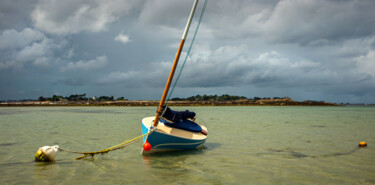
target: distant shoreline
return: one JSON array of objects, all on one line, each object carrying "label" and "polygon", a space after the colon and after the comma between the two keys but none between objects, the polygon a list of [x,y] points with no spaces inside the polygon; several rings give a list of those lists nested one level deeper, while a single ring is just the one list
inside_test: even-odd
[{"label": "distant shoreline", "polygon": [[[222,101],[168,101],[168,106],[342,106],[339,104],[331,103],[323,101],[304,101],[302,102],[294,101],[289,98],[285,99],[274,99],[250,100]],[[122,100],[120,101],[102,101],[98,102],[76,101],[37,101],[19,102],[1,103],[0,107],[22,107],[45,106],[158,106],[160,101],[126,101]]]}]

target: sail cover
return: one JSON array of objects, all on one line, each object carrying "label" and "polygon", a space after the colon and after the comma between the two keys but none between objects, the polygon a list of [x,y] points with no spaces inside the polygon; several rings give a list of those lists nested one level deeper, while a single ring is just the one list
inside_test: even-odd
[{"label": "sail cover", "polygon": [[185,111],[174,111],[172,110],[168,107],[166,107],[166,109],[162,117],[166,119],[167,120],[161,119],[160,118],[160,122],[161,122],[168,126],[185,130],[193,132],[201,132],[202,130],[201,126],[194,122],[187,119],[189,118],[191,119],[195,117],[196,114],[187,110]]},{"label": "sail cover", "polygon": [[161,118],[160,117],[160,122],[167,126],[184,130],[198,133],[202,131],[202,130],[201,126],[196,123],[192,121],[188,120],[183,121],[174,123],[168,121]]},{"label": "sail cover", "polygon": [[185,121],[189,118],[192,119],[194,118],[196,114],[193,112],[188,111],[190,110],[180,111],[174,111],[172,110],[168,107],[166,107],[166,109],[162,117],[166,118],[167,120],[171,120],[173,122],[178,123],[176,122],[181,122]]}]

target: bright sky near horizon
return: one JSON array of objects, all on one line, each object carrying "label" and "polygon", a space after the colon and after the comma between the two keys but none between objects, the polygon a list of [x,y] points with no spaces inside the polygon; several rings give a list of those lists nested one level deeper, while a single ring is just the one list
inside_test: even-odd
[{"label": "bright sky near horizon", "polygon": [[[185,97],[200,94],[220,95],[225,94],[253,97],[281,97],[288,96],[296,100],[321,100],[339,103],[375,103],[375,0],[210,0],[208,4],[194,45],[173,97]],[[107,96],[124,97],[131,100],[158,100],[161,96],[184,28],[194,0],[177,1],[173,0],[68,0],[61,1],[49,0],[0,0],[0,100],[48,97],[55,95],[66,96],[85,93],[89,96]],[[185,55],[203,4],[201,0],[198,7],[181,59]]]}]

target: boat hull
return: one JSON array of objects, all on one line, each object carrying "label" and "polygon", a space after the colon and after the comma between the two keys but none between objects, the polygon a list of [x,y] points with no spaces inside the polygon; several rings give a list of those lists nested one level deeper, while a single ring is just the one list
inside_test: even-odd
[{"label": "boat hull", "polygon": [[[201,133],[196,133],[176,128],[169,127],[163,124],[164,123],[160,123],[155,130],[143,138],[143,144],[147,140],[151,145],[151,151],[146,151],[142,149],[142,154],[146,154],[150,153],[175,150],[183,150],[196,149],[202,147],[206,140],[207,136]],[[144,134],[148,133],[155,117],[147,117],[142,120],[142,133]],[[200,126],[206,131],[207,131],[206,127]]]}]

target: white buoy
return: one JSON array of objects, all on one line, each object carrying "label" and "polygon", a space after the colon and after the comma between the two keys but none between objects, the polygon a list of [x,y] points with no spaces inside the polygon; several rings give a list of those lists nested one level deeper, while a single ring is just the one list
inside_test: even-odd
[{"label": "white buoy", "polygon": [[40,148],[39,149],[36,153],[35,156],[35,161],[42,162],[51,162],[55,161],[56,155],[59,148],[58,144],[53,146],[44,146]]}]

